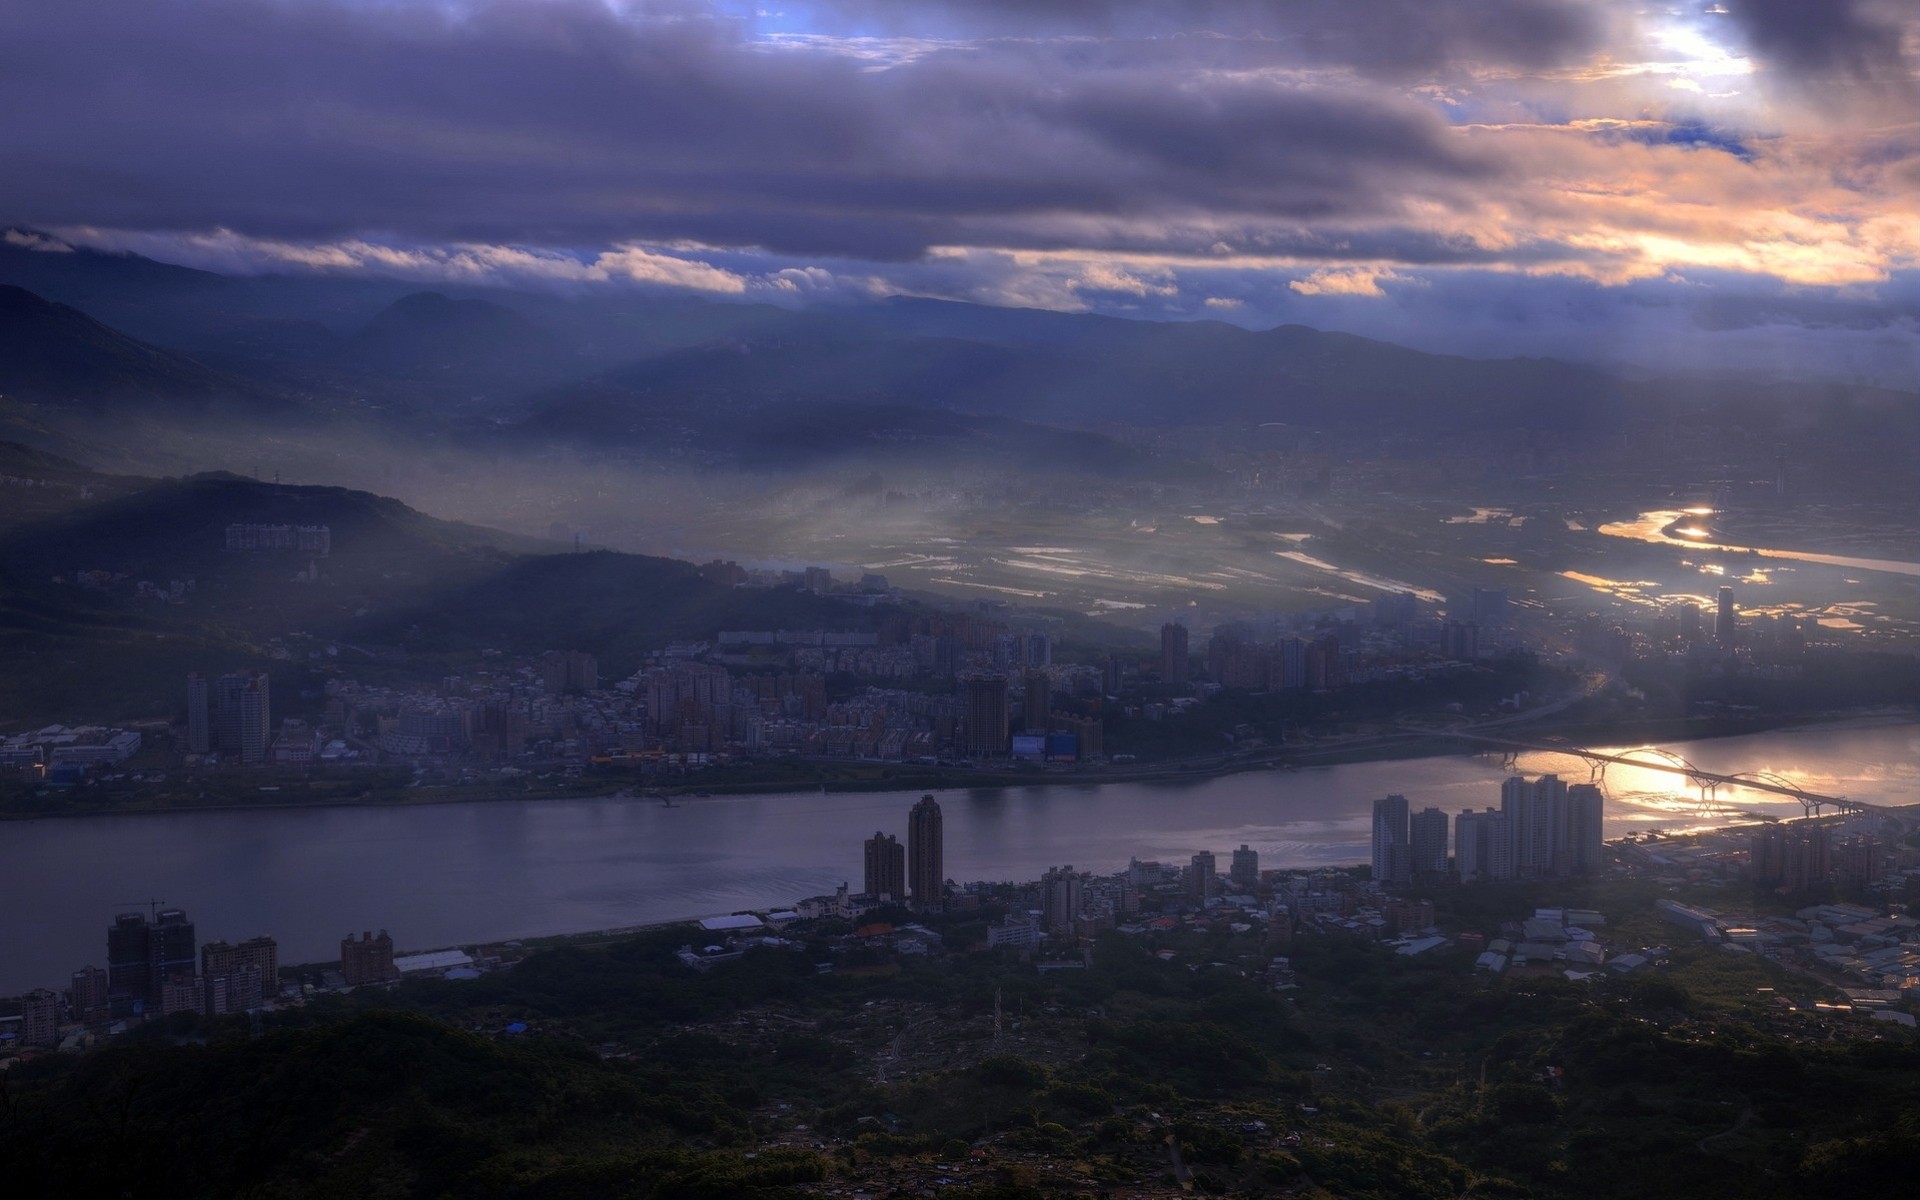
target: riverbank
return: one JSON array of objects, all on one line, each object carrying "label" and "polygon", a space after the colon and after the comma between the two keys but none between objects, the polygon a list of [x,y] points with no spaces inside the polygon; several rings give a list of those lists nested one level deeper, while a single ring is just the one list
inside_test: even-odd
[{"label": "riverbank", "polygon": [[[93,802],[34,809],[20,807],[21,793],[0,791],[0,820],[357,807],[392,808],[443,804],[618,797],[662,805],[700,796],[750,796],[812,791],[851,793],[1092,786],[1208,779],[1256,771],[1299,769],[1369,762],[1455,757],[1489,752],[1486,747],[1446,735],[1404,731],[1322,747],[1297,743],[1243,755],[1104,768],[928,769],[884,763],[787,762],[771,777],[766,766],[714,769],[662,784],[628,772],[595,772],[549,780],[439,786],[360,787],[352,775],[308,776],[246,776],[251,795],[234,785],[239,776],[177,780],[193,798],[181,803],[167,799],[183,792],[143,786],[95,798],[92,788],[73,797]],[[1709,740],[1790,729],[1866,727],[1920,722],[1920,710],[1877,708],[1779,717],[1696,717],[1609,723],[1499,727],[1488,734],[1533,742],[1551,738],[1586,746],[1632,746],[1663,742]],[[230,800],[207,802],[207,783],[222,784]]]}]

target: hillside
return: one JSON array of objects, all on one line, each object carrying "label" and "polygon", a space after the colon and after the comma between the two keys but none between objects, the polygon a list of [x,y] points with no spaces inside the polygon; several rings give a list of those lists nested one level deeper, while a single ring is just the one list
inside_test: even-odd
[{"label": "hillside", "polygon": [[67,305],[53,303],[19,287],[0,285],[0,392],[45,403],[97,407],[123,402],[201,404],[211,400],[246,397],[252,388],[238,380],[213,371],[188,358],[134,339]]},{"label": "hillside", "polygon": [[[399,679],[434,679],[486,648],[527,655],[551,648],[594,648],[608,673],[628,671],[669,639],[710,637],[721,628],[838,625],[857,618],[844,606],[793,590],[728,589],[702,579],[690,564],[668,559],[606,552],[555,554],[550,543],[427,516],[395,500],[345,488],[283,486],[222,473],[156,481],[96,474],[27,449],[1,448],[0,462],[43,473],[47,505],[0,522],[0,651],[10,666],[0,679],[0,726],[169,714],[185,673],[274,664],[276,683],[288,697],[313,686],[316,662]],[[229,524],[327,526],[329,554],[226,550]]]}]

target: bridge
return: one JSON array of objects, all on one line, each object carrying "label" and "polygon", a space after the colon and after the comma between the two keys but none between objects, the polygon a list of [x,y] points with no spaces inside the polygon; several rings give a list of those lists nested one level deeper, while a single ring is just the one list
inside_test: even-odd
[{"label": "bridge", "polygon": [[[1654,770],[1684,776],[1701,790],[1703,805],[1710,803],[1718,786],[1735,786],[1790,797],[1802,803],[1804,816],[1820,816],[1828,809],[1839,815],[1884,811],[1884,807],[1810,791],[1773,772],[1718,773],[1704,770],[1677,754],[1652,746],[1611,753],[1593,750],[1557,739],[1530,741],[1460,730],[1446,730],[1433,732],[1498,748],[1511,757],[1525,751],[1573,755],[1589,761],[1595,781],[1604,779],[1607,766],[1615,764]],[[1769,819],[1774,818],[1756,813],[1748,815]]]}]

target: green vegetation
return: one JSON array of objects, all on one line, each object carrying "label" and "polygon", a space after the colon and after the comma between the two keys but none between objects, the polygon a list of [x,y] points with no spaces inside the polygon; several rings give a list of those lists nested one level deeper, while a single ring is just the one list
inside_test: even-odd
[{"label": "green vegetation", "polygon": [[[1222,927],[1099,937],[1089,968],[1039,974],[1004,952],[901,957],[858,944],[837,946],[824,923],[795,951],[755,950],[702,974],[673,958],[682,929],[549,948],[473,982],[409,981],[393,991],[359,991],[273,1016],[259,1037],[241,1021],[174,1017],[96,1053],[38,1059],[0,1077],[0,1151],[32,1195],[389,1195],[507,1197],[774,1195],[823,1179],[876,1191],[954,1173],[979,1195],[1089,1197],[1107,1183],[1175,1188],[1169,1138],[1201,1194],[1369,1197],[1603,1197],[1654,1194],[1770,1200],[1894,1185],[1917,1148],[1920,1040],[1893,1026],[1780,1013],[1771,996],[1812,986],[1755,957],[1678,944],[1666,970],[1574,983],[1549,970],[1491,979],[1454,951],[1408,959],[1360,941],[1301,937],[1289,948],[1298,988],[1277,996],[1259,978],[1270,948]],[[1615,936],[1655,934],[1650,884],[1595,882],[1563,897],[1622,914]],[[1452,906],[1442,923],[1463,926],[1546,898],[1518,885]],[[965,945],[970,927],[947,923],[948,943]]]}]

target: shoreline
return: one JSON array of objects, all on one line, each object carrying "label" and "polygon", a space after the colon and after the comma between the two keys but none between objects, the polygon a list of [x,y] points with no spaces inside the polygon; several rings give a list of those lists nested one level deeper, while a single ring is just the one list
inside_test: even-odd
[{"label": "shoreline", "polygon": [[[379,809],[448,804],[624,799],[657,804],[705,793],[713,797],[819,791],[834,793],[982,790],[1036,787],[1095,787],[1108,784],[1201,780],[1265,770],[1301,770],[1376,761],[1407,761],[1489,753],[1450,737],[1405,731],[1350,745],[1315,750],[1289,746],[1230,761],[1215,759],[1115,770],[1072,773],[938,770],[922,774],[908,772],[871,779],[711,781],[653,787],[651,796],[634,790],[643,785],[607,780],[603,786],[557,789],[405,789],[395,797],[269,801],[260,803],[106,807],[64,812],[0,814],[0,822],[155,816],[197,813],[359,808]],[[1707,741],[1776,731],[1825,728],[1864,728],[1920,723],[1920,711],[1877,707],[1787,718],[1671,718],[1605,726],[1557,725],[1501,729],[1517,738],[1561,737],[1588,747],[1649,742]],[[431,790],[434,795],[411,797],[405,791]]]}]

